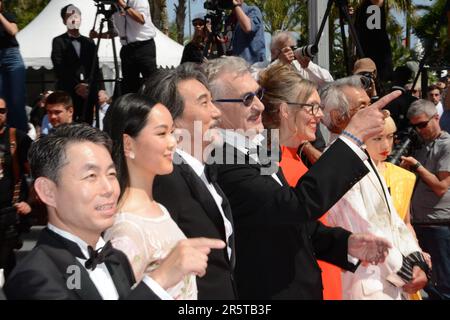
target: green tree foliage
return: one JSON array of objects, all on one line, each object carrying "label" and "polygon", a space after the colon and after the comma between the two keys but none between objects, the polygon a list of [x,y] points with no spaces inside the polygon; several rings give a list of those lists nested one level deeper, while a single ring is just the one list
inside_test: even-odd
[{"label": "green tree foliage", "polygon": [[[447,28],[448,22],[446,16],[442,14],[447,0],[437,0],[432,6],[426,6],[418,7],[426,12],[422,17],[415,22],[414,27],[415,33],[422,41],[425,48],[428,48],[430,43],[433,44],[431,52],[429,52],[427,63],[436,67],[449,66],[450,56],[450,51],[448,37],[449,37]],[[435,33],[437,25],[439,25],[439,29],[437,37],[436,37]]]},{"label": "green tree foliage", "polygon": [[9,1],[5,1],[5,7],[7,11],[12,12],[17,16],[18,24],[19,29],[22,29],[38,15],[44,8],[48,4],[50,0],[11,0]]},{"label": "green tree foliage", "polygon": [[305,6],[306,0],[247,0],[246,3],[259,7],[262,12],[265,25],[265,31],[271,34],[281,30],[283,31],[288,30],[298,30],[301,17],[301,8]]}]

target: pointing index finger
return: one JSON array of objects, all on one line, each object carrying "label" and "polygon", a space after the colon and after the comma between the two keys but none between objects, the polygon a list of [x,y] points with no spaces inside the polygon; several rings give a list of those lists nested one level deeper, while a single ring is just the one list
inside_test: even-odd
[{"label": "pointing index finger", "polygon": [[373,104],[371,104],[380,110],[393,100],[399,97],[402,93],[400,90],[396,90],[383,97]]}]

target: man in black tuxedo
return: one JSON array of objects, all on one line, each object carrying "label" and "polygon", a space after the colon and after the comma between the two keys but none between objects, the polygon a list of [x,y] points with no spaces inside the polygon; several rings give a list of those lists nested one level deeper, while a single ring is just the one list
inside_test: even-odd
[{"label": "man in black tuxedo", "polygon": [[200,67],[192,63],[186,63],[173,70],[161,72],[149,80],[142,89],[142,93],[164,104],[171,112],[177,130],[183,129],[182,138],[174,156],[174,170],[171,175],[158,176],[155,180],[153,190],[155,200],[167,207],[171,215],[187,237],[204,237],[221,239],[227,243],[227,247],[222,250],[214,250],[209,256],[209,265],[205,276],[197,279],[198,295],[199,299],[236,299],[234,284],[233,271],[235,262],[234,239],[231,210],[227,199],[216,182],[212,181],[205,163],[208,147],[218,135],[217,129],[221,113],[212,102],[206,77]]},{"label": "man in black tuxedo", "polygon": [[52,133],[39,139],[32,146],[30,152],[30,162],[36,193],[47,206],[49,224],[42,232],[36,246],[16,267],[7,280],[4,289],[7,299],[109,299],[171,299],[166,290],[182,280],[184,275],[192,272],[202,277],[206,270],[207,255],[211,248],[223,248],[225,244],[221,240],[203,239],[189,239],[180,241],[159,266],[136,285],[131,266],[125,254],[113,248],[110,242],[105,243],[100,234],[114,223],[117,201],[119,194],[119,184],[116,177],[115,167],[111,157],[111,141],[106,134],[85,124],[61,125]]},{"label": "man in black tuxedo", "polygon": [[[92,123],[95,104],[99,87],[97,82],[100,75],[96,46],[93,40],[81,35],[79,31],[81,20],[81,13],[79,9],[72,5],[67,5],[61,9],[61,17],[64,23],[67,27],[67,32],[54,38],[52,44],[51,58],[56,76],[56,89],[68,92],[71,96],[74,104],[74,120],[80,122]],[[93,84],[89,89],[89,83]]]},{"label": "man in black tuxedo", "polygon": [[397,94],[383,99],[355,115],[347,127],[348,137],[341,137],[300,180],[295,187],[289,187],[276,163],[269,172],[262,162],[262,154],[253,154],[254,150],[262,149],[259,133],[263,130],[261,117],[264,106],[260,100],[262,93],[257,82],[253,79],[245,62],[238,57],[222,57],[206,63],[206,71],[214,101],[222,112],[221,126],[224,130],[225,145],[215,150],[215,160],[225,160],[216,166],[218,170],[218,183],[228,198],[232,208],[236,238],[236,281],[239,298],[248,299],[322,299],[321,273],[316,259],[329,262],[348,270],[353,270],[357,267],[349,262],[348,255],[373,263],[383,261],[390,245],[384,240],[368,234],[353,234],[343,229],[326,227],[316,220],[322,215],[360,179],[368,172],[362,160],[367,157],[360,147],[359,140],[382,132],[384,115],[378,110]]}]

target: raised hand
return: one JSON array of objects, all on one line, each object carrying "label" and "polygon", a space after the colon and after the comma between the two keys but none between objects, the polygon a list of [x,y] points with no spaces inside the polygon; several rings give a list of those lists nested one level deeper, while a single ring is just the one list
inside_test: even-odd
[{"label": "raised hand", "polygon": [[392,246],[389,241],[385,240],[385,239],[371,234],[365,233],[355,233],[350,236],[348,240],[348,254],[354,257],[360,259],[364,263],[369,263],[374,264],[383,263],[389,252],[389,250]]}]

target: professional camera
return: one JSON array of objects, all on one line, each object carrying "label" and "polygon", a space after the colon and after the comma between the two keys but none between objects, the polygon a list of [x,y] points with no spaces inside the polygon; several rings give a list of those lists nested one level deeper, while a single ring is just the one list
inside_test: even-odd
[{"label": "professional camera", "polygon": [[371,88],[373,84],[375,79],[374,78],[372,73],[370,72],[362,72],[357,74],[361,76],[361,81],[365,90],[367,90]]},{"label": "professional camera", "polygon": [[[120,10],[118,5],[117,0],[93,0],[95,3],[96,8],[97,6],[97,14],[102,14],[106,16],[106,17],[110,17],[116,12]],[[105,6],[109,6],[108,8]]]},{"label": "professional camera", "polygon": [[206,0],[204,4],[204,8],[207,10],[216,11],[222,11],[226,10],[233,9],[233,1],[231,0]]},{"label": "professional camera", "polygon": [[314,45],[308,45],[300,47],[291,47],[294,52],[294,54],[296,57],[298,56],[302,58],[307,57],[311,59],[315,58],[314,57],[318,52],[318,46]]},{"label": "professional camera", "polygon": [[94,0],[94,2],[96,2],[98,4],[112,5],[116,5],[117,4],[117,0]]},{"label": "professional camera", "polygon": [[409,128],[397,134],[395,146],[391,154],[388,158],[387,161],[396,165],[398,165],[401,161],[401,156],[407,156],[413,153],[414,150],[419,148],[422,141],[420,137],[412,127]]}]

